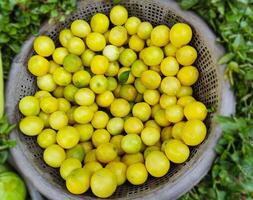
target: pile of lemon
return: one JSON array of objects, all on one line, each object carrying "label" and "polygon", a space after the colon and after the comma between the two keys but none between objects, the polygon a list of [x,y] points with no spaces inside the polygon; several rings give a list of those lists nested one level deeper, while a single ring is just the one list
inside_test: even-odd
[{"label": "pile of lemon", "polygon": [[154,177],[161,177],[167,174],[171,162],[178,164],[186,161],[190,153],[189,146],[199,145],[204,139],[206,135],[206,126],[202,121],[206,118],[207,112],[206,106],[192,97],[193,90],[191,86],[198,80],[199,72],[193,65],[197,57],[197,53],[194,47],[188,45],[192,37],[192,31],[190,26],[184,23],[177,23],[170,28],[165,25],[152,26],[150,22],[143,22],[137,17],[128,17],[128,12],[123,6],[117,5],[111,9],[109,18],[101,13],[94,14],[89,23],[81,19],[73,21],[69,29],[62,30],[59,35],[59,41],[62,46],[56,48],[54,42],[47,36],[39,36],[34,41],[34,49],[37,54],[32,56],[28,62],[28,70],[37,77],[37,85],[39,89],[34,96],[25,96],[19,103],[20,112],[25,116],[20,122],[20,130],[27,136],[37,136],[37,142],[44,150],[43,158],[47,165],[59,169],[61,177],[65,180],[67,189],[74,194],[83,194],[90,188],[94,195],[103,198],[111,196],[115,191],[117,187],[128,181],[135,186],[146,182],[149,174]]}]

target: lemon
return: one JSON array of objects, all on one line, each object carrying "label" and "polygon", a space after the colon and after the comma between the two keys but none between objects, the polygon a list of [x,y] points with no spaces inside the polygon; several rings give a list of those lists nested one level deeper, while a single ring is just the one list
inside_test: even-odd
[{"label": "lemon", "polygon": [[97,161],[96,156],[96,149],[91,149],[93,150],[88,151],[85,156],[84,161],[85,164],[91,162],[96,162]]},{"label": "lemon", "polygon": [[161,128],[155,120],[149,120],[145,123],[145,127],[153,127],[159,130],[160,133],[161,129]]},{"label": "lemon", "polygon": [[186,105],[184,109],[184,113],[185,117],[189,120],[196,119],[203,121],[206,118],[207,114],[207,109],[205,105],[201,102],[197,101],[193,101],[195,102],[192,102]]},{"label": "lemon", "polygon": [[56,134],[55,130],[51,129],[45,129],[38,135],[37,140],[37,141],[40,147],[45,148],[50,147],[48,146],[52,145],[56,143]]},{"label": "lemon", "polygon": [[89,33],[86,38],[86,43],[89,49],[96,52],[98,51],[102,51],[105,47],[106,45],[106,41],[104,35],[100,34],[102,33],[93,32],[91,33]]},{"label": "lemon", "polygon": [[49,67],[49,71],[47,71],[51,74],[53,74],[54,71],[59,67],[60,67],[60,65],[56,63],[52,60],[50,62],[49,60],[50,66]]},{"label": "lemon", "polygon": [[80,136],[77,130],[73,127],[69,126],[66,126],[62,128],[58,131],[56,138],[57,143],[62,147],[66,149],[69,149],[73,147],[78,144],[80,137]]},{"label": "lemon", "polygon": [[105,76],[103,75],[96,75],[92,77],[89,84],[90,88],[94,93],[99,94],[100,94],[106,91],[107,90],[108,82]]},{"label": "lemon", "polygon": [[170,29],[165,25],[161,25],[157,26],[152,30],[151,35],[151,43],[156,46],[160,47],[164,46],[168,44],[170,39]]},{"label": "lemon", "polygon": [[78,90],[79,89],[72,84],[70,84],[66,86],[63,91],[64,98],[71,102],[74,102],[75,100],[75,95]]},{"label": "lemon", "polygon": [[138,103],[136,103],[133,107],[132,112],[134,117],[136,117],[143,121],[143,122],[148,120],[150,118],[151,114],[151,108],[148,103],[142,102]]},{"label": "lemon", "polygon": [[157,72],[150,70],[146,70],[148,71],[144,71],[141,75],[141,81],[144,86],[148,89],[154,89],[158,88],[161,82],[161,78],[159,74]]},{"label": "lemon", "polygon": [[113,61],[119,60],[118,59],[120,54],[119,49],[119,48],[113,45],[108,45],[104,48],[103,53],[103,55],[108,58],[108,60],[112,62]]},{"label": "lemon", "polygon": [[41,76],[46,75],[49,70],[50,64],[48,60],[43,57],[38,55],[35,55],[31,57],[28,62],[28,69],[33,75],[37,76]]},{"label": "lemon", "polygon": [[92,135],[92,142],[95,147],[97,147],[102,144],[107,143],[109,142],[111,137],[109,132],[105,129],[97,129],[97,131],[96,129]]},{"label": "lemon", "polygon": [[177,98],[174,96],[170,96],[166,94],[162,94],[159,101],[161,108],[164,109],[168,108],[169,106],[177,104]]},{"label": "lemon", "polygon": [[101,55],[97,55],[95,56],[94,56],[92,60],[90,65],[91,69],[91,71],[95,74],[105,74],[105,73],[107,70],[109,66],[109,59],[108,61],[107,57]]},{"label": "lemon", "polygon": [[138,52],[142,50],[144,48],[145,44],[144,40],[142,40],[138,35],[134,35],[130,37],[129,42],[129,47],[135,51]]},{"label": "lemon", "polygon": [[135,117],[129,117],[126,121],[125,119],[124,125],[124,129],[127,134],[140,134],[143,128],[143,124],[141,120],[139,118]]},{"label": "lemon", "polygon": [[79,160],[81,162],[83,161],[85,154],[85,152],[83,146],[79,144],[77,144],[77,145],[71,148],[66,150],[66,154],[67,158],[75,158]]},{"label": "lemon", "polygon": [[140,152],[136,153],[130,154],[126,154],[122,157],[121,161],[126,165],[129,166],[136,163],[144,163],[144,158],[142,153]]},{"label": "lemon", "polygon": [[187,145],[186,145],[182,142],[180,140],[172,139],[168,141],[165,147],[165,153],[168,159],[174,163],[175,163],[179,164],[184,162],[188,159],[190,152],[190,151]]},{"label": "lemon", "polygon": [[148,70],[148,66],[144,64],[145,63],[141,60],[135,60],[131,67],[131,73],[136,77],[141,77],[141,74],[146,71]]},{"label": "lemon", "polygon": [[[161,141],[164,142],[166,140],[170,139],[172,136],[172,127],[170,126],[168,127],[164,127],[161,132],[161,136],[159,137],[161,137]],[[179,123],[181,123],[180,121]]]},{"label": "lemon", "polygon": [[58,102],[56,98],[52,97],[46,97],[42,99],[41,99],[40,103],[40,107],[43,112],[47,113],[51,113],[55,112],[58,108]]},{"label": "lemon", "polygon": [[91,19],[91,20],[90,24],[93,32],[104,33],[108,30],[109,26],[109,20],[107,16],[101,13],[98,13],[94,15]]},{"label": "lemon", "polygon": [[[120,156],[124,154],[124,152],[121,147],[121,141],[124,136],[122,135],[116,135],[112,137],[110,141],[110,143],[114,144],[115,148],[116,147],[118,155]],[[123,129],[123,124],[122,126],[122,131]]]},{"label": "lemon", "polygon": [[184,66],[186,67],[182,67],[179,71],[177,75],[178,78],[182,84],[182,85],[189,86],[193,85],[198,80],[199,74],[198,69],[196,67],[192,66]]},{"label": "lemon", "polygon": [[[83,142],[79,144],[83,147],[84,150],[85,155],[86,154],[93,149],[93,147],[92,142],[86,141],[88,142]],[[80,137],[81,139],[81,136]]]},{"label": "lemon", "polygon": [[96,156],[97,160],[103,163],[108,163],[115,159],[117,156],[117,148],[111,143],[104,143],[100,145],[99,145],[96,150]]},{"label": "lemon", "polygon": [[185,46],[184,46],[178,49],[176,53],[176,58],[179,63],[180,64],[185,66],[189,66],[193,64],[195,61],[197,57],[197,52],[195,48],[191,46],[187,45]]},{"label": "lemon", "polygon": [[94,52],[89,49],[87,49],[82,53],[81,58],[82,62],[84,66],[89,67],[91,62],[91,61],[95,55],[95,52]]},{"label": "lemon", "polygon": [[177,78],[173,77],[165,77],[161,82],[161,88],[162,92],[166,94],[171,96],[175,96],[180,89],[181,85],[180,81]]},{"label": "lemon", "polygon": [[145,40],[149,38],[153,29],[153,25],[152,27],[151,23],[147,22],[141,22],[138,27],[137,30],[137,34],[140,38]]},{"label": "lemon", "polygon": [[146,168],[149,173],[150,174],[154,177],[161,177],[165,175],[166,175],[169,170],[170,166],[170,163],[168,159],[163,152],[155,150],[149,153],[146,158],[145,163]]},{"label": "lemon", "polygon": [[22,114],[26,116],[29,116],[38,115],[40,111],[40,104],[39,99],[33,96],[27,96],[25,97],[24,97],[20,100],[19,105],[19,109]]},{"label": "lemon", "polygon": [[102,93],[97,95],[96,100],[96,104],[97,102],[98,106],[103,107],[109,107],[114,100],[114,96],[112,92],[110,91],[106,91]]},{"label": "lemon", "polygon": [[55,97],[60,98],[64,97],[63,90],[64,92],[64,87],[62,86],[58,86],[54,89],[53,93],[53,97],[54,95]]},{"label": "lemon", "polygon": [[108,163],[105,168],[110,170],[116,175],[117,183],[118,186],[124,184],[126,180],[126,174],[127,166],[122,162],[117,161],[113,161],[109,163]]},{"label": "lemon", "polygon": [[137,33],[138,26],[140,25],[141,21],[138,17],[136,17],[132,16],[134,17],[129,17],[127,20],[125,24],[125,28],[126,28],[129,35],[133,35]]},{"label": "lemon", "polygon": [[66,156],[64,149],[59,146],[60,145],[53,144],[46,148],[44,152],[43,153],[43,158],[46,164],[50,166],[51,167],[55,168],[59,168],[64,160],[65,160]]},{"label": "lemon", "polygon": [[[115,89],[116,89],[118,85],[117,86],[117,82],[116,78],[112,77],[107,77],[107,84],[108,82],[107,89],[110,91],[115,91]],[[107,95],[105,96],[109,97],[109,95]],[[114,101],[114,98],[113,99]]]},{"label": "lemon", "polygon": [[115,174],[108,169],[104,168],[102,168],[95,172],[94,173],[91,178],[90,183],[91,189],[94,195],[100,198],[106,198],[111,196],[115,191],[117,187],[117,179]]},{"label": "lemon", "polygon": [[120,54],[119,61],[124,67],[130,67],[137,58],[137,54],[131,49],[127,48],[128,49],[124,49]]},{"label": "lemon", "polygon": [[103,34],[105,38],[106,42],[106,44],[109,44],[109,38],[110,30],[109,30]]},{"label": "lemon", "polygon": [[180,47],[187,44],[191,41],[192,37],[192,32],[191,28],[188,24],[182,23],[177,23],[173,25],[170,32],[170,39],[172,44],[177,47]]},{"label": "lemon", "polygon": [[63,67],[60,67],[56,69],[53,73],[53,79],[55,82],[57,84],[61,86],[66,86],[70,84],[71,82],[72,76],[70,72],[66,71]]},{"label": "lemon", "polygon": [[167,120],[173,123],[176,123],[180,121],[184,118],[184,111],[182,106],[178,105],[172,105],[168,107],[167,107],[165,111],[165,115]]},{"label": "lemon", "polygon": [[155,46],[152,46],[148,47],[142,50],[142,56],[139,57],[144,61],[144,62],[146,65],[151,66],[155,66],[159,65],[162,61],[164,57],[164,54],[161,48]]},{"label": "lemon", "polygon": [[107,76],[116,76],[118,73],[120,66],[119,68],[119,63],[116,61],[112,62],[110,62],[107,70],[105,74]]},{"label": "lemon", "polygon": [[59,36],[59,40],[61,44],[63,47],[67,48],[67,46],[68,40],[74,36],[72,33],[73,32],[69,29],[64,29],[60,32]]},{"label": "lemon", "polygon": [[89,123],[85,124],[77,124],[74,126],[78,132],[80,136],[80,140],[81,142],[88,141],[90,140],[94,131],[94,130],[93,126]]},{"label": "lemon", "polygon": [[38,36],[34,41],[33,47],[36,53],[41,56],[46,57],[47,57],[53,54],[53,53],[55,49],[55,45],[53,41],[50,37],[46,36],[45,36],[41,35],[43,36]]},{"label": "lemon", "polygon": [[184,107],[190,103],[195,102],[193,101],[197,101],[191,96],[182,96],[184,97],[180,97],[177,102],[177,104],[183,106]]},{"label": "lemon", "polygon": [[136,134],[129,134],[125,136],[124,136],[121,141],[121,147],[123,150],[125,152],[130,154],[139,152],[141,150],[142,142],[140,136],[139,136]]},{"label": "lemon", "polygon": [[85,106],[79,106],[81,107],[77,107],[74,111],[73,116],[75,121],[81,124],[85,124],[88,123],[92,120],[94,113],[89,107]]},{"label": "lemon", "polygon": [[83,40],[77,37],[74,37],[70,38],[67,44],[67,48],[69,52],[73,54],[80,55],[84,52],[85,48],[85,44]]},{"label": "lemon", "polygon": [[174,76],[178,73],[179,69],[179,64],[175,58],[170,56],[170,57],[165,58],[161,63],[161,64],[160,68],[163,75],[166,76]]},{"label": "lemon", "polygon": [[123,45],[127,40],[128,36],[127,35],[127,31],[125,27],[121,26],[117,26],[113,27],[110,31],[109,36],[109,42],[114,45],[119,47]]},{"label": "lemon", "polygon": [[116,117],[114,118],[112,118],[108,121],[107,126],[108,127],[106,127],[110,134],[113,135],[117,135],[121,133],[122,133],[122,132],[124,128],[124,120],[122,118]]},{"label": "lemon", "polygon": [[66,112],[61,111],[57,111],[53,113],[52,113],[49,118],[49,124],[53,129],[58,130],[62,128],[67,125],[68,125],[68,118],[66,114],[64,113]]},{"label": "lemon", "polygon": [[69,192],[73,194],[82,194],[86,192],[89,188],[90,184],[90,172],[82,168],[74,170],[67,178],[66,181],[66,186]]},{"label": "lemon", "polygon": [[[55,63],[56,62],[58,64],[62,65],[63,63],[63,59],[64,61],[65,55],[66,57],[69,53],[67,49],[68,48],[61,47],[59,47],[54,50],[56,51],[54,51],[52,56]],[[72,39],[71,37],[70,39]],[[68,42],[69,44],[69,41]]]},{"label": "lemon", "polygon": [[131,184],[136,185],[140,185],[146,182],[146,181],[148,177],[148,173],[146,169],[144,164],[142,163],[131,164],[127,169],[127,171],[126,173],[127,179]]},{"label": "lemon", "polygon": [[176,96],[179,98],[185,96],[192,96],[193,92],[193,91],[192,87],[188,86],[181,86],[179,91],[177,92]]},{"label": "lemon", "polygon": [[71,126],[72,125],[77,122],[75,121],[74,116],[74,111],[76,110],[77,106],[73,106],[67,111],[66,112],[66,113],[68,117],[68,122]]},{"label": "lemon", "polygon": [[144,155],[145,160],[149,154],[154,151],[160,151],[160,147],[156,146],[149,146],[145,149],[144,154]]},{"label": "lemon", "polygon": [[176,52],[178,48],[176,47],[171,43],[167,44],[164,48],[164,51],[165,55],[169,57],[170,56],[175,57],[176,56]]},{"label": "lemon", "polygon": [[146,89],[146,88],[143,84],[141,80],[141,78],[137,78],[134,83],[134,85],[136,89],[138,92],[138,93],[143,94]]},{"label": "lemon", "polygon": [[156,104],[152,106],[151,111],[151,115],[154,119],[154,115],[156,114],[156,112],[162,109],[160,105],[161,104]]},{"label": "lemon", "polygon": [[162,110],[159,110],[155,113],[154,118],[157,124],[158,124],[163,127],[171,125],[170,124],[170,123],[167,119],[166,117],[165,110],[161,109]]},{"label": "lemon", "polygon": [[110,18],[111,22],[115,25],[121,25],[125,24],[126,20],[127,22],[128,16],[128,11],[124,7],[120,5],[117,5],[113,7],[110,12]]},{"label": "lemon", "polygon": [[[125,85],[126,84],[130,84],[134,82],[135,80],[135,78],[131,72],[131,69],[127,67],[121,67],[118,72],[118,79],[120,83],[123,75],[124,78],[126,74],[127,76],[128,74],[128,76],[127,80],[125,80],[123,81]],[[126,73],[127,72],[129,73]]]},{"label": "lemon", "polygon": [[196,119],[192,120],[190,120],[186,122],[182,132],[182,139],[184,142],[186,144],[190,146],[194,146],[198,145],[204,140],[206,136],[206,132],[207,132],[205,124],[201,121]]},{"label": "lemon", "polygon": [[151,127],[146,127],[142,130],[141,134],[141,138],[144,144],[148,146],[152,146],[156,144],[159,141],[160,137],[160,131],[158,129]]},{"label": "lemon", "polygon": [[98,105],[95,103],[92,104],[88,106],[93,112],[99,111],[98,110]]},{"label": "lemon", "polygon": [[127,116],[130,111],[131,108],[130,105],[125,99],[119,98],[120,99],[115,99],[112,103],[110,107],[110,111],[113,116],[116,117],[123,117]]},{"label": "lemon", "polygon": [[174,138],[180,140],[181,140],[182,134],[183,128],[184,130],[185,122],[182,121],[180,122],[175,123],[171,130],[171,134],[173,137]]},{"label": "lemon", "polygon": [[96,161],[92,161],[92,162],[85,163],[83,169],[90,171],[91,175],[95,172],[98,171],[98,170],[103,168],[103,167],[100,163]]},{"label": "lemon", "polygon": [[120,91],[121,85],[117,85],[117,86],[114,90],[113,92],[114,96],[118,98],[119,97],[119,93]]},{"label": "lemon", "polygon": [[109,117],[106,112],[102,111],[97,111],[96,113],[95,111],[93,118],[91,122],[92,126],[97,129],[105,128],[109,120]]},{"label": "lemon", "polygon": [[119,92],[119,96],[124,99],[130,102],[130,101],[134,101],[137,95],[137,91],[136,91],[135,87],[129,84],[124,84],[126,85],[122,85]]},{"label": "lemon", "polygon": [[73,171],[76,169],[78,169],[82,167],[82,166],[81,162],[77,159],[73,158],[67,158],[69,159],[64,160],[61,165],[60,170],[60,174],[63,179],[66,180],[66,179],[71,173]]},{"label": "lemon", "polygon": [[87,36],[91,31],[90,25],[85,21],[83,20],[78,19],[80,20],[74,20],[71,24],[71,31],[73,34],[74,35],[78,37],[83,38]]},{"label": "lemon", "polygon": [[82,61],[81,61],[80,57],[74,54],[69,54],[66,56],[65,57],[63,61],[63,65],[64,67],[67,71],[72,73],[75,72],[79,71],[82,65]]},{"label": "lemon", "polygon": [[91,77],[90,73],[84,70],[80,70],[80,71],[75,72],[72,77],[72,81],[75,86],[79,88],[83,87],[88,86],[90,81]]},{"label": "lemon", "polygon": [[148,103],[150,105],[154,105],[158,103],[159,102],[160,94],[157,90],[145,90],[143,96],[144,99],[146,103]]}]

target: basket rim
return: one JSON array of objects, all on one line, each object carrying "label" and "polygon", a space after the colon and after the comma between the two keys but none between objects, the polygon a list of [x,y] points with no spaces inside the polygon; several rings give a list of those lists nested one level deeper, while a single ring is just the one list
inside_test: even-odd
[{"label": "basket rim", "polygon": [[[207,173],[211,167],[215,156],[214,147],[222,133],[220,126],[216,124],[212,131],[212,138],[205,144],[207,148],[200,156],[200,157],[196,162],[192,163],[191,168],[188,168],[187,172],[182,175],[175,181],[169,185],[167,185],[154,192],[147,192],[145,198],[150,199],[154,199],[158,194],[160,199],[176,199],[185,193],[198,183]],[[10,150],[12,156],[18,168],[26,179],[30,181],[43,195],[50,199],[65,199],[66,197],[59,188],[52,187],[50,183],[46,182],[28,161],[27,157],[26,157],[23,152],[18,140],[16,147]],[[224,54],[224,48],[216,43],[216,37],[204,21],[193,12],[182,10],[176,2],[172,0],[155,0],[162,5],[169,4],[170,9],[177,14],[188,21],[193,22],[194,27],[198,32],[202,29],[208,30],[208,34],[204,36],[209,39],[205,41],[211,53],[216,60]],[[219,88],[220,104],[216,114],[221,115],[232,115],[235,111],[235,99],[233,93],[230,89],[229,83],[223,79],[223,74],[225,69],[225,65],[219,66],[217,63],[218,77],[221,87]],[[24,57],[24,52],[17,55],[12,64],[11,69],[6,87],[6,110],[10,121],[12,121],[11,116],[15,111],[14,107],[8,99],[11,95],[11,90],[7,90],[15,83],[14,77],[16,77],[20,69],[20,64]],[[35,36],[30,36],[27,41],[23,44],[22,49],[28,48],[32,46]],[[49,25],[47,21],[40,29],[40,34],[46,31],[51,24]],[[10,138],[17,139],[16,131],[12,131]],[[131,199],[144,199],[138,196]],[[79,1],[78,5],[84,2],[85,1]],[[68,199],[72,199],[69,196]]]}]

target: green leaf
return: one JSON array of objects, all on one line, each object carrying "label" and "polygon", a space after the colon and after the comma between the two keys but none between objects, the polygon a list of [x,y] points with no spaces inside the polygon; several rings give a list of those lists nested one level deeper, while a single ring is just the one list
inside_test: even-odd
[{"label": "green leaf", "polygon": [[234,58],[234,53],[227,53],[219,59],[218,64],[223,65],[221,64],[225,64],[232,60],[233,56]]},{"label": "green leaf", "polygon": [[113,0],[113,4],[115,4],[115,5],[120,3],[124,0]]},{"label": "green leaf", "polygon": [[250,69],[250,71],[249,69],[245,75],[245,80],[250,81],[252,81],[253,79],[253,69]]},{"label": "green leaf", "polygon": [[199,1],[200,0],[182,0],[180,4],[183,9],[189,9],[196,5]]},{"label": "green leaf", "polygon": [[4,164],[8,158],[8,151],[6,150],[4,151],[0,151],[0,164]]},{"label": "green leaf", "polygon": [[130,70],[126,71],[125,71],[120,74],[119,79],[119,83],[121,84],[125,84],[126,83],[128,79],[130,74]]}]

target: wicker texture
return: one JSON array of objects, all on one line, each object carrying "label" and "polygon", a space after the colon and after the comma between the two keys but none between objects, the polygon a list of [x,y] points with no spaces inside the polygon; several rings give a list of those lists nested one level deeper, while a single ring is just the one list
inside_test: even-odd
[{"label": "wicker texture", "polygon": [[[168,174],[161,178],[149,178],[147,182],[140,186],[134,186],[129,184],[125,184],[117,189],[114,195],[109,199],[142,199],[142,197],[153,199],[174,199],[181,195],[195,185],[204,175],[208,170],[215,156],[213,149],[221,132],[219,128],[212,119],[215,114],[230,114],[234,109],[234,101],[233,96],[224,82],[222,78],[223,68],[217,66],[217,59],[222,53],[222,49],[215,44],[215,37],[204,23],[192,13],[180,10],[175,2],[158,0],[157,1],[147,0],[127,0],[122,4],[129,10],[129,16],[138,16],[141,20],[151,22],[153,25],[164,24],[171,26],[177,22],[185,22],[191,25],[193,32],[193,37],[191,44],[198,50],[198,58],[194,65],[199,69],[200,75],[198,82],[194,85],[194,96],[208,107],[212,106],[216,109],[216,113],[209,114],[205,122],[208,128],[208,132],[207,137],[201,145],[191,149],[190,159],[185,163],[177,166],[172,165]],[[65,189],[65,185],[59,174],[59,170],[47,166],[42,159],[43,151],[38,145],[36,141],[36,137],[28,137],[24,135],[17,129],[12,132],[11,137],[17,140],[17,147],[12,150],[12,154],[24,176],[28,178],[37,188],[41,192],[50,199],[95,199],[94,195],[90,192],[80,196],[72,195]],[[35,37],[31,37],[24,45],[21,52],[14,61],[7,88],[7,110],[10,121],[17,124],[22,117],[18,110],[18,103],[21,98],[28,95],[32,95],[36,92],[35,79],[27,70],[27,62],[30,56],[34,53],[32,49],[32,44]],[[58,34],[64,27],[68,27],[73,20],[80,19],[90,20],[91,16],[98,12],[100,12],[108,14],[113,4],[107,1],[90,0],[79,2],[77,11],[67,19],[64,23],[58,24],[45,24],[39,33],[48,35],[58,44]]]}]

